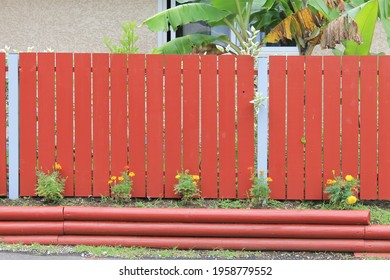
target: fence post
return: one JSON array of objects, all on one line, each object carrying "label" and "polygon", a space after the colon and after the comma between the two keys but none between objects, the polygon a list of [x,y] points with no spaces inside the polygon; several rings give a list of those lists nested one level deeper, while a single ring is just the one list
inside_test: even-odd
[{"label": "fence post", "polygon": [[258,57],[258,70],[257,91],[262,94],[262,96],[267,98],[263,104],[259,109],[258,113],[257,130],[257,170],[263,170],[266,177],[268,173],[268,110],[268,65],[269,57]]},{"label": "fence post", "polygon": [[19,54],[12,53],[8,55],[8,87],[9,109],[8,127],[9,135],[9,188],[8,193],[9,199],[15,199],[19,198]]}]

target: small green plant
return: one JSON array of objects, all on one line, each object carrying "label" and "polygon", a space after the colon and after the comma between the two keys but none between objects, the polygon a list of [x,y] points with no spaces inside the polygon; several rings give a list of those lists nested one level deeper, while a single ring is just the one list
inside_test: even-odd
[{"label": "small green plant", "polygon": [[342,209],[346,209],[351,208],[352,205],[356,204],[357,200],[357,196],[359,191],[358,183],[359,184],[358,179],[350,175],[346,175],[344,179],[340,176],[336,176],[334,171],[332,169],[333,179],[328,179],[326,183],[328,185],[324,192],[324,193],[329,194],[329,201],[331,205]]},{"label": "small green plant", "polygon": [[189,170],[185,170],[177,174],[175,177],[178,181],[178,183],[174,187],[175,194],[181,196],[182,200],[186,202],[190,199],[191,199],[199,195],[200,195],[200,191],[198,188],[198,182],[200,178],[198,175],[193,175],[189,174]]},{"label": "small green plant", "polygon": [[259,205],[263,206],[267,203],[267,199],[269,199],[270,189],[268,185],[269,182],[272,182],[272,178],[268,177],[265,177],[264,172],[264,170],[260,170],[258,175],[256,171],[254,171],[252,167],[250,167],[251,175],[250,179],[254,182],[253,183],[252,187],[250,190],[250,194],[252,198],[252,205]]},{"label": "small green plant", "polygon": [[131,198],[131,193],[133,182],[132,178],[136,175],[135,174],[134,172],[129,171],[129,166],[126,165],[123,172],[122,172],[120,176],[114,176],[116,175],[111,176],[108,182],[108,183],[111,187],[111,193],[115,200],[119,201],[123,201]]},{"label": "small green plant", "polygon": [[116,45],[112,43],[112,39],[107,39],[105,36],[104,40],[105,46],[109,49],[111,53],[116,53],[133,54],[138,53],[139,49],[136,46],[136,42],[137,42],[139,38],[136,34],[136,31],[135,31],[137,24],[136,22],[124,22],[121,27],[123,31],[122,37],[123,38],[119,40],[120,45]]},{"label": "small green plant", "polygon": [[63,193],[66,180],[67,179],[62,177],[61,172],[62,167],[59,163],[55,163],[52,172],[49,171],[46,173],[41,170],[36,170],[37,177],[36,194],[51,203],[56,203],[63,198],[62,192]]}]

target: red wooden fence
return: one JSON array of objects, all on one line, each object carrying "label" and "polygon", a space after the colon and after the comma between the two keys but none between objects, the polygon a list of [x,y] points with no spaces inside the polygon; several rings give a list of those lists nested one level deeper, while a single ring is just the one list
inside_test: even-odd
[{"label": "red wooden fence", "polygon": [[271,186],[271,197],[275,199],[324,199],[323,190],[327,179],[332,178],[332,169],[339,175],[344,176],[348,174],[359,177],[361,183],[360,200],[390,200],[390,173],[387,169],[390,165],[390,71],[390,56],[378,56],[357,57],[349,56],[341,57],[333,56],[331,57],[280,57],[270,57],[269,78],[269,174],[273,179]]},{"label": "red wooden fence", "polygon": [[[66,180],[65,196],[92,196],[111,195],[107,182],[110,175],[118,175],[127,164],[135,174],[132,195],[136,197],[176,197],[173,190],[176,172],[188,168],[192,174],[200,174],[202,196],[206,198],[246,198],[251,184],[248,167],[254,164],[254,121],[253,106],[248,102],[253,99],[254,82],[253,59],[248,56],[183,56],[47,53],[20,53],[20,196],[35,196],[36,168],[50,169],[55,162],[61,163]],[[4,93],[4,69],[0,68],[0,92]],[[0,178],[0,193],[4,192],[5,178]],[[5,151],[5,144],[0,142],[0,159]],[[0,65],[4,65],[4,56],[0,56]],[[0,129],[0,138],[5,130],[3,125]],[[0,161],[0,168],[5,168],[4,163]]]}]

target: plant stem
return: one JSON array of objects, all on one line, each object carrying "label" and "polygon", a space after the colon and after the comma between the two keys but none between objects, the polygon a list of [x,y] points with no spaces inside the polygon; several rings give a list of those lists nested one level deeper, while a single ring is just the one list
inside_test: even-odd
[{"label": "plant stem", "polygon": [[234,26],[232,23],[230,23],[226,18],[223,20],[226,25],[231,29],[236,36],[242,46],[245,46],[245,42],[242,37],[240,33],[238,31]]}]

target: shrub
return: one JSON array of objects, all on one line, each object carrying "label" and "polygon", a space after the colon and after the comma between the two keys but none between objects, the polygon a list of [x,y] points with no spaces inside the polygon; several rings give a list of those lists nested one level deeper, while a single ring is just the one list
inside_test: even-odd
[{"label": "shrub", "polygon": [[112,39],[110,39],[104,38],[104,42],[106,47],[110,50],[111,53],[116,53],[133,54],[138,53],[138,47],[136,47],[136,42],[137,42],[139,38],[136,34],[135,30],[137,25],[136,22],[124,22],[122,26],[121,27],[123,31],[122,39],[119,40],[120,45],[116,45],[112,43]]},{"label": "shrub", "polygon": [[37,170],[37,177],[36,194],[41,197],[42,197],[49,202],[54,203],[60,201],[63,197],[62,192],[63,194],[66,178],[63,178],[61,174],[61,166],[59,163],[55,163],[53,167],[53,171],[45,173],[41,170]]},{"label": "shrub", "polygon": [[200,178],[198,175],[193,175],[189,174],[189,170],[185,170],[177,174],[175,177],[178,181],[178,182],[179,183],[174,186],[174,192],[181,197],[183,201],[187,202],[188,200],[200,195],[200,191],[198,188],[198,182]]},{"label": "shrub", "polygon": [[269,177],[265,177],[264,172],[264,170],[260,170],[258,175],[256,171],[254,173],[252,166],[251,168],[250,166],[251,175],[250,180],[254,181],[253,182],[252,188],[250,190],[250,194],[252,198],[252,201],[253,205],[262,205],[266,204],[267,199],[269,199],[270,189],[268,185],[269,182],[272,182],[272,179]]},{"label": "shrub", "polygon": [[349,208],[357,202],[357,197],[359,190],[358,183],[359,183],[358,179],[350,175],[346,175],[344,179],[340,176],[335,176],[335,172],[333,169],[332,172],[334,179],[328,179],[326,183],[328,185],[324,192],[325,193],[329,194],[329,203],[338,208],[344,209]]},{"label": "shrub", "polygon": [[128,166],[125,166],[125,170],[122,172],[120,176],[111,176],[108,182],[108,183],[111,187],[111,192],[115,200],[121,201],[126,200],[131,198],[131,193],[133,182],[132,178],[135,176],[135,173],[130,171]]}]

